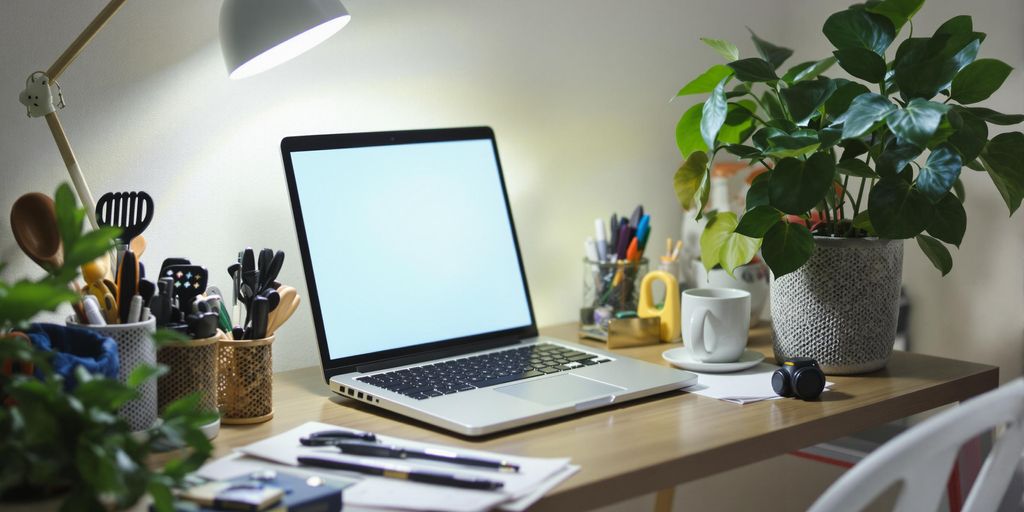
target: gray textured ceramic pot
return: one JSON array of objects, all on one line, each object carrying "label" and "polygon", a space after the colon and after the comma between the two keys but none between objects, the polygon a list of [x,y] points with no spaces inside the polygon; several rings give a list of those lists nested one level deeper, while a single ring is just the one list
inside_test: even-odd
[{"label": "gray textured ceramic pot", "polygon": [[869,372],[884,367],[891,353],[896,332],[902,270],[903,240],[859,239],[837,239],[815,236],[815,249],[809,261],[799,269],[775,280],[771,287],[771,304],[774,356],[778,360],[801,356],[815,358],[826,374],[853,374]]}]

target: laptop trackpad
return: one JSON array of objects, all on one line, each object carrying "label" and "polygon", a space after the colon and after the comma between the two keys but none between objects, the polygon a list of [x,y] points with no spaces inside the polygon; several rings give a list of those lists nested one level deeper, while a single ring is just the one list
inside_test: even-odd
[{"label": "laptop trackpad", "polygon": [[577,403],[584,400],[613,394],[624,390],[624,388],[603,383],[569,374],[495,388],[496,391],[527,400],[546,405],[554,405],[566,403]]}]

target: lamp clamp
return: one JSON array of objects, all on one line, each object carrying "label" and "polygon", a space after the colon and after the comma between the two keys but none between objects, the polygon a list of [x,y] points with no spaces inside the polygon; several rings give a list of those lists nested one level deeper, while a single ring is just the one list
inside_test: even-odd
[{"label": "lamp clamp", "polygon": [[19,101],[26,106],[28,118],[43,117],[65,107],[65,101],[59,83],[50,79],[44,71],[35,71],[27,78],[25,89],[19,94]]}]

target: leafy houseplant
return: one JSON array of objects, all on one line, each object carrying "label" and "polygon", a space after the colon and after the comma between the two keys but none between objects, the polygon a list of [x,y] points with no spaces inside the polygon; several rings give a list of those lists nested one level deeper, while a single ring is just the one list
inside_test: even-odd
[{"label": "leafy houseplant", "polygon": [[[959,176],[963,167],[988,174],[1013,215],[1024,198],[1024,134],[1018,131],[989,136],[990,125],[1010,126],[1024,122],[1024,115],[1008,115],[975,105],[1000,88],[1012,69],[997,59],[977,58],[985,33],[975,32],[970,16],[955,16],[928,36],[915,35],[911,19],[925,0],[872,0],[830,15],[821,30],[835,48],[832,56],[780,70],[793,51],[764,41],[752,32],[753,43],[761,57],[740,58],[736,46],[724,40],[702,39],[729,62],[713,66],[683,87],[676,96],[710,93],[706,100],[686,110],[676,128],[676,141],[685,161],[674,176],[675,191],[684,208],[702,210],[708,199],[711,162],[723,151],[770,169],[752,182],[742,216],[731,212],[710,213],[701,241],[701,257],[708,270],[718,263],[729,272],[752,259],[759,250],[776,277],[776,288],[789,282],[819,279],[821,273],[805,264],[831,240],[852,240],[848,247],[866,247],[870,239],[899,259],[894,278],[898,285],[903,246],[891,241],[914,238],[927,257],[945,276],[953,265],[946,243],[959,247],[966,229],[965,191]],[[824,73],[836,64],[857,80],[827,77]],[[895,45],[901,30],[908,36]],[[777,297],[773,288],[773,318]],[[830,263],[834,272],[841,258]]]},{"label": "leafy houseplant", "polygon": [[[82,234],[83,209],[76,209],[71,190],[65,183],[55,193],[55,207],[65,255],[64,265],[38,280],[22,280],[12,283],[0,281],[0,361],[34,364],[37,375],[0,373],[0,397],[7,399],[0,407],[0,502],[57,494],[65,496],[61,510],[112,510],[131,506],[149,492],[159,510],[171,510],[170,488],[205,461],[213,449],[199,427],[215,419],[197,410],[199,395],[187,397],[165,407],[162,424],[142,437],[133,436],[127,424],[116,415],[120,406],[137,396],[136,388],[144,381],[157,377],[163,369],[143,365],[135,369],[126,383],[89,374],[79,366],[75,375],[77,386],[71,391],[65,391],[63,377],[55,373],[48,362],[50,354],[40,351],[12,335],[13,330],[25,328],[29,320],[41,311],[54,311],[59,305],[79,299],[67,286],[77,275],[77,267],[106,253],[119,230],[106,228]],[[188,444],[192,451],[184,457],[172,460],[156,471],[150,467],[148,457],[160,443]],[[171,337],[157,334],[158,341]]]}]

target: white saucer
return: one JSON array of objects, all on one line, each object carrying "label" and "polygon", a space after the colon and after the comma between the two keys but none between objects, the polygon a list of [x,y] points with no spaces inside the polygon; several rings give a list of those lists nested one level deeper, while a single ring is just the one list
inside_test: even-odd
[{"label": "white saucer", "polygon": [[743,353],[738,361],[726,363],[709,363],[697,361],[691,357],[686,348],[681,347],[665,351],[662,355],[663,358],[674,366],[687,370],[700,372],[713,373],[729,373],[744,370],[755,366],[764,360],[764,355],[759,352],[751,350],[747,350]]}]

